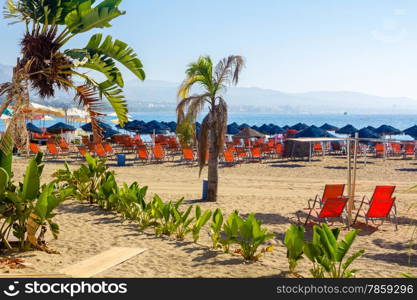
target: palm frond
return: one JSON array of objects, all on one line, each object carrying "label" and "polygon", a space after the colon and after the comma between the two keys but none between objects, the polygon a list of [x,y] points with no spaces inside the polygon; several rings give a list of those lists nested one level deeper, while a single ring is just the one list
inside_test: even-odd
[{"label": "palm frond", "polygon": [[214,123],[214,125],[212,129],[215,131],[216,139],[216,151],[219,155],[223,151],[225,142],[225,137],[227,130],[227,126],[228,110],[227,105],[223,98],[218,96],[217,101],[218,99],[218,104],[215,106],[213,115],[215,119],[213,123]]},{"label": "palm frond", "polygon": [[215,72],[215,79],[217,90],[224,89],[228,86],[238,83],[239,77],[241,71],[245,65],[244,59],[240,56],[235,56],[233,55],[223,59],[216,65]]},{"label": "palm frond", "polygon": [[132,48],[131,48],[125,43],[119,40],[113,41],[111,36],[107,36],[102,42],[103,34],[97,34],[92,36],[90,40],[85,48],[92,56],[98,54],[102,56],[109,57],[119,62],[123,65],[129,70],[137,77],[141,80],[145,80],[145,73],[143,69],[143,65]]},{"label": "palm frond", "polygon": [[97,92],[93,86],[87,85],[80,86],[75,87],[77,93],[75,97],[75,101],[80,105],[84,106],[89,114],[91,121],[93,133],[93,137],[95,142],[101,141],[103,137],[103,129],[100,127],[98,118],[105,115],[99,112],[102,108],[99,97],[97,97]]},{"label": "palm frond", "polygon": [[94,87],[98,92],[100,100],[104,96],[112,107],[118,118],[119,124],[123,127],[128,120],[128,109],[125,98],[122,93],[124,92],[118,87],[115,83],[108,80],[101,83],[96,82],[95,80],[86,74],[77,72],[76,71],[72,71],[73,74],[85,79],[87,84]]},{"label": "palm frond", "polygon": [[70,11],[65,18],[65,23],[67,26],[69,31],[73,34],[83,33],[95,28],[102,28],[111,27],[110,22],[114,19],[120,16],[125,14],[125,12],[118,9],[118,3],[122,2],[118,0],[105,0],[100,4],[95,7],[90,7],[94,1],[86,1],[80,4],[77,8]]},{"label": "palm frond", "polygon": [[192,87],[196,84],[198,84],[203,85],[205,80],[204,76],[202,75],[194,75],[186,78],[181,84],[180,88],[178,89],[177,96],[179,99],[183,99],[189,97],[189,94]]},{"label": "palm frond", "polygon": [[209,93],[205,93],[200,95],[195,95],[182,99],[178,104],[176,109],[177,113],[177,123],[181,123],[186,117],[187,116],[192,119],[195,120],[199,113],[203,110],[204,106],[205,103],[208,102],[210,95]]}]

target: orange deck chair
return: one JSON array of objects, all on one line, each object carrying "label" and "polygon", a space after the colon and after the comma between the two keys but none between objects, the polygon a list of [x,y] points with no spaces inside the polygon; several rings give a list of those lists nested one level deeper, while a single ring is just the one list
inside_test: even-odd
[{"label": "orange deck chair", "polygon": [[278,157],[282,157],[284,152],[283,151],[283,145],[281,143],[277,143],[275,146],[275,152]]},{"label": "orange deck chair", "polygon": [[85,156],[88,152],[88,150],[86,146],[77,146],[77,148],[81,157],[85,157]]},{"label": "orange deck chair", "polygon": [[[323,194],[321,199],[319,195],[316,195],[314,199],[309,199],[308,202],[308,208],[306,209],[312,209],[310,208],[314,207],[315,203],[318,202],[322,205],[326,202],[327,199],[332,198],[342,198],[345,187],[345,184],[326,184],[324,190]],[[311,204],[312,200],[314,202],[312,206]]]},{"label": "orange deck chair", "polygon": [[237,163],[234,157],[233,152],[232,152],[229,150],[225,150],[223,153],[224,162],[228,165],[233,166],[231,165],[236,165]]},{"label": "orange deck chair", "polygon": [[341,220],[341,222],[346,224],[348,228],[350,227],[347,218],[344,221],[343,214],[344,210],[345,210],[348,199],[347,197],[339,197],[335,198],[331,197],[325,201],[321,207],[318,205],[316,206],[317,201],[314,202],[314,206],[310,209],[309,213],[304,223],[304,227],[307,225],[310,218],[314,213],[319,223],[323,222],[323,221],[327,223],[328,221],[337,219]]},{"label": "orange deck chair", "polygon": [[49,142],[47,142],[47,147],[48,153],[52,156],[58,156],[62,154],[64,153],[59,152],[58,148],[56,147],[55,143]]},{"label": "orange deck chair", "polygon": [[107,154],[102,144],[100,143],[98,143],[93,146],[94,148],[94,152],[98,155],[96,156],[103,157],[107,157]]},{"label": "orange deck chair", "polygon": [[410,155],[414,156],[415,154],[415,145],[413,144],[405,144],[404,149],[404,157],[408,156],[406,155]]},{"label": "orange deck chair", "polygon": [[314,154],[323,154],[323,148],[321,143],[314,143],[313,150]]},{"label": "orange deck chair", "polygon": [[61,138],[58,144],[60,148],[62,151],[63,152],[70,152],[70,148],[69,145],[66,140],[62,138],[62,140]]},{"label": "orange deck chair", "polygon": [[108,155],[114,155],[114,151],[110,143],[106,142],[101,144],[103,145],[103,147],[105,151]]},{"label": "orange deck chair", "polygon": [[29,146],[31,153],[36,154],[42,152],[38,144],[32,143],[31,142]]},{"label": "orange deck chair", "polygon": [[254,147],[252,148],[251,149],[251,158],[254,160],[258,160],[260,163],[262,160],[262,152],[260,147]]},{"label": "orange deck chair", "polygon": [[152,147],[152,151],[153,157],[156,161],[158,161],[162,162],[165,158],[165,152],[160,144],[156,144]]},{"label": "orange deck chair", "polygon": [[184,162],[185,160],[188,163],[193,163],[195,159],[194,157],[194,153],[192,149],[190,148],[183,148],[182,150]]},{"label": "orange deck chair", "polygon": [[[396,230],[398,229],[397,212],[395,202],[396,197],[392,197],[396,187],[394,186],[376,186],[373,194],[371,199],[367,200],[365,195],[363,198],[360,205],[356,215],[353,223],[355,224],[357,220],[358,216],[364,217],[367,225],[370,219],[372,223],[379,226],[382,225],[385,220],[389,221],[394,224]],[[363,206],[365,203],[368,205],[368,209],[364,211]],[[376,224],[376,220],[381,220],[381,224]]]},{"label": "orange deck chair", "polygon": [[138,146],[136,153],[137,155],[137,159],[140,159],[143,163],[147,163],[145,162],[149,161],[149,157],[147,147],[144,145],[140,145],[142,146]]},{"label": "orange deck chair", "polygon": [[391,143],[392,154],[395,156],[397,156],[401,155],[402,151],[401,149],[401,145],[396,143]]},{"label": "orange deck chair", "polygon": [[376,157],[384,157],[385,150],[385,146],[383,144],[379,143],[375,145],[375,153]]}]

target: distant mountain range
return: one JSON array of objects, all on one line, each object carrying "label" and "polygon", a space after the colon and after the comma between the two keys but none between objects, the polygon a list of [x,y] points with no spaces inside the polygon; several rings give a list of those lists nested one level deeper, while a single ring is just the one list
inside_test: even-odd
[{"label": "distant mountain range", "polygon": [[[300,93],[288,93],[274,90],[251,87],[232,87],[227,91],[226,98],[231,112],[271,113],[292,114],[340,114],[344,113],[353,114],[409,114],[417,111],[417,100],[403,97],[382,97],[347,91],[319,91]],[[125,86],[125,95],[131,112],[173,112],[177,103],[176,94],[179,83],[154,80],[148,80],[144,82],[129,80]],[[58,106],[72,105],[71,96],[59,91],[55,98],[42,101],[32,94],[32,98],[40,102]],[[12,67],[0,64],[0,83],[10,79]]]}]

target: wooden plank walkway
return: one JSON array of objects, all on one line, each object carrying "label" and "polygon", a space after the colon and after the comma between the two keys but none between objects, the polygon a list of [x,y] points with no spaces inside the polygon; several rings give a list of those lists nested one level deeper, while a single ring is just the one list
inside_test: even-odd
[{"label": "wooden plank walkway", "polygon": [[144,252],[147,249],[139,248],[113,247],[113,248],[98,254],[72,266],[63,269],[60,273],[64,274],[70,277],[82,278],[86,278],[91,277],[119,264],[120,264],[129,259]]}]

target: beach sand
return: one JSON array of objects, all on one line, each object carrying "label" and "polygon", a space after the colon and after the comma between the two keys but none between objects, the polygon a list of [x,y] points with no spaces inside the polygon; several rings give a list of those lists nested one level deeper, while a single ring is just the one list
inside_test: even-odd
[{"label": "beach sand", "polygon": [[[286,276],[288,269],[286,250],[282,243],[284,235],[290,224],[297,222],[296,212],[306,207],[306,200],[318,194],[322,194],[325,183],[347,183],[346,157],[321,157],[312,162],[273,159],[263,163],[250,163],[232,167],[220,167],[219,199],[217,203],[198,203],[205,209],[221,208],[225,213],[230,213],[236,209],[244,215],[254,212],[267,228],[276,235],[274,252],[266,254],[259,262],[245,264],[240,256],[210,249],[210,241],[208,233],[204,231],[198,245],[189,239],[179,242],[172,238],[155,238],[152,229],[141,233],[134,223],[124,222],[116,214],[103,211],[97,207],[72,201],[63,203],[55,220],[60,226],[61,230],[58,240],[50,240],[49,245],[52,249],[58,250],[61,254],[51,254],[35,251],[17,254],[31,264],[29,268],[7,271],[13,273],[58,273],[64,268],[116,246],[147,248],[145,252],[119,265],[100,273],[97,277],[263,277]],[[416,201],[417,191],[406,190],[417,183],[417,160],[393,159],[386,160],[369,158],[367,164],[360,163],[357,173],[357,194],[360,198],[364,195],[371,196],[375,185],[396,185],[397,206],[400,225],[397,232],[391,224],[385,224],[376,231],[363,231],[357,239],[352,250],[366,249],[365,255],[353,264],[353,268],[360,269],[357,277],[400,277],[402,272],[417,275],[417,264],[416,247],[410,249],[409,241],[414,227],[409,225],[416,220],[417,207],[410,208]],[[176,200],[185,196],[185,205],[194,204],[201,196],[201,183],[207,171],[199,179],[197,167],[174,162],[168,162],[161,164],[142,165],[136,162],[134,166],[120,167],[111,167],[116,171],[118,183],[136,181],[149,187],[148,198],[155,192],[164,200]],[[42,181],[47,182],[54,171],[62,166],[62,162],[47,162]],[[16,159],[14,165],[15,178],[20,180],[26,166],[26,159]],[[298,272],[309,277],[308,270],[312,264],[305,260],[299,263]]]}]

